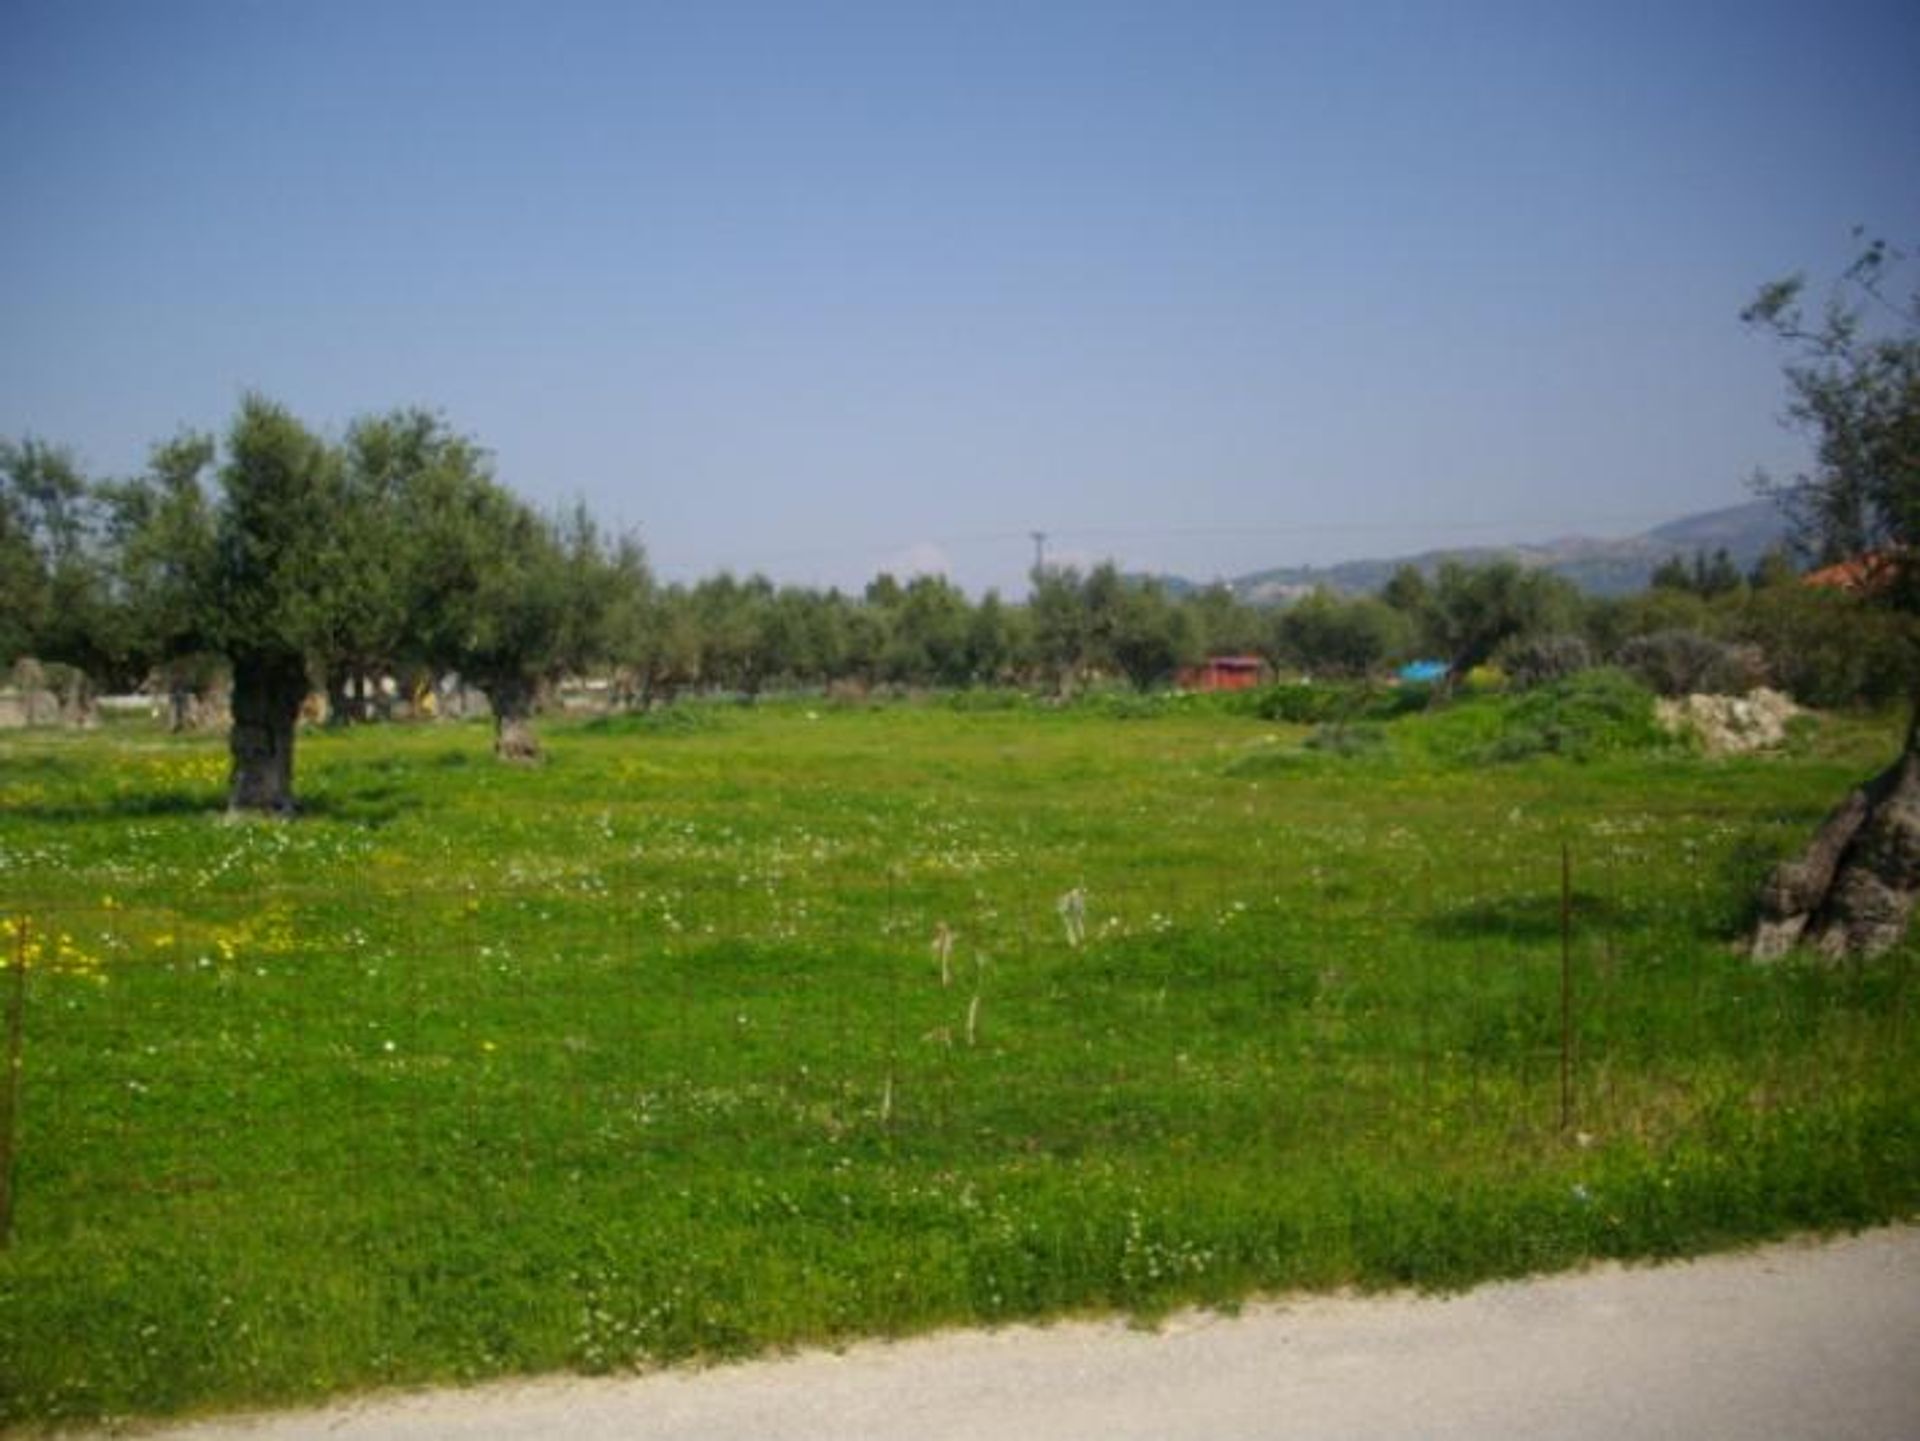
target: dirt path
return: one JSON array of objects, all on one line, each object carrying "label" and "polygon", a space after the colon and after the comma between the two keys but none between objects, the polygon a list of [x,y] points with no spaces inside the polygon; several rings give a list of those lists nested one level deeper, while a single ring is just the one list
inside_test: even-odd
[{"label": "dirt path", "polygon": [[366,1400],[306,1413],[203,1424],[159,1433],[179,1441],[344,1441],[562,1437],[569,1441],[898,1437],[921,1441],[1177,1437],[1636,1438],[1920,1438],[1920,1227],[1904,1227],[1823,1244],[1802,1243],[1658,1268],[1601,1267],[1582,1274],[1491,1286],[1454,1298],[1328,1298],[1262,1303],[1233,1318],[1188,1313],[1152,1334],[1107,1322],[954,1334],[707,1370],[620,1380],[562,1379]]}]

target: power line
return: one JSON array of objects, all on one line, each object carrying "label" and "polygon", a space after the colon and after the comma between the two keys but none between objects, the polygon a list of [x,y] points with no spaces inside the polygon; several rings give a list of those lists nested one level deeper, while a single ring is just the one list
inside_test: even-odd
[{"label": "power line", "polygon": [[[1579,527],[1641,525],[1674,519],[1671,509],[1572,516],[1504,516],[1498,519],[1425,522],[1364,520],[1261,525],[1121,527],[1099,525],[1007,531],[822,545],[769,552],[689,568],[758,568],[802,561],[886,555],[920,543],[955,549],[1027,539],[1034,543],[1035,566],[1043,565],[1048,541],[1103,540],[1133,541],[1266,538],[1273,539],[1349,534],[1417,533],[1439,537],[1524,528],[1558,528],[1564,533]],[[658,556],[657,563],[671,564]]]}]

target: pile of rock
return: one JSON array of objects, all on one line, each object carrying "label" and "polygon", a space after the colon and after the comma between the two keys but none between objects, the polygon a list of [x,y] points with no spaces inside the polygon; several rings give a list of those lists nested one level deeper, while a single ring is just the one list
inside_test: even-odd
[{"label": "pile of rock", "polygon": [[1789,722],[1804,711],[1780,691],[1760,687],[1743,696],[1697,694],[1656,702],[1657,718],[1663,727],[1677,735],[1690,732],[1698,737],[1705,755],[1714,756],[1741,754],[1781,747],[1786,742]]}]

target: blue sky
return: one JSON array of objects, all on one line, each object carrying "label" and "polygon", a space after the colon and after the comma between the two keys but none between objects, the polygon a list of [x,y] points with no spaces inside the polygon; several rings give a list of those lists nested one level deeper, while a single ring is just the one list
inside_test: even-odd
[{"label": "blue sky", "polygon": [[1755,466],[1792,469],[1802,447],[1779,427],[1778,356],[1736,320],[1759,281],[1845,261],[1852,225],[1920,243],[1920,9],[1910,4],[923,4],[5,3],[0,24],[0,431],[68,443],[95,472],[126,473],[180,427],[221,428],[245,389],[261,389],[328,431],[367,410],[425,404],[493,449],[501,477],[541,505],[584,498],[607,523],[637,529],[666,576],[761,569],[780,579],[856,586],[881,567],[943,566],[964,585],[1021,591],[1035,527],[1053,533],[1052,553],[1199,576],[1493,539],[1627,531],[1741,498]]}]

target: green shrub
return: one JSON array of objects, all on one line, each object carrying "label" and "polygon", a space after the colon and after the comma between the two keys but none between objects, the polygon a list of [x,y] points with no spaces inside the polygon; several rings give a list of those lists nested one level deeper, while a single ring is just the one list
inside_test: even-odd
[{"label": "green shrub", "polygon": [[1811,752],[1820,730],[1820,721],[1817,716],[1803,712],[1790,717],[1787,721],[1784,748],[1788,755],[1803,756]]},{"label": "green shrub", "polygon": [[1315,725],[1329,717],[1339,694],[1338,688],[1304,683],[1284,683],[1268,687],[1256,693],[1254,702],[1255,712],[1264,719],[1299,725]]},{"label": "green shrub", "polygon": [[1337,723],[1318,726],[1302,743],[1306,748],[1328,755],[1350,758],[1384,755],[1390,748],[1386,728],[1376,723],[1345,724]]},{"label": "green shrub", "polygon": [[1891,703],[1903,697],[1915,668],[1920,666],[1920,622],[1833,590],[1793,586],[1757,591],[1732,622],[1741,638],[1761,647],[1772,682],[1804,705],[1824,708]]},{"label": "green shrub", "polygon": [[1594,659],[1591,649],[1583,638],[1578,635],[1559,633],[1523,639],[1503,648],[1500,657],[1501,667],[1517,690],[1529,690],[1570,677],[1593,667]]},{"label": "green shrub", "polygon": [[1089,693],[1079,703],[1080,709],[1089,713],[1121,720],[1135,720],[1150,719],[1166,714],[1178,707],[1178,698],[1169,694],[1101,691]]},{"label": "green shrub", "polygon": [[1224,769],[1224,774],[1238,778],[1253,779],[1295,771],[1317,763],[1314,757],[1296,745],[1279,743],[1279,737],[1267,736],[1258,745],[1242,751],[1231,759]]},{"label": "green shrub", "polygon": [[949,693],[945,698],[947,708],[958,713],[982,713],[1015,711],[1029,709],[1033,703],[1032,697],[1023,690],[998,687],[970,687]]},{"label": "green shrub", "polygon": [[1424,684],[1373,685],[1288,683],[1269,687],[1251,694],[1249,703],[1253,713],[1266,720],[1309,726],[1348,721],[1385,722],[1426,710],[1431,701],[1432,688]]},{"label": "green shrub", "polygon": [[1592,670],[1529,692],[1506,703],[1499,735],[1481,758],[1497,762],[1550,753],[1584,760],[1602,754],[1661,749],[1676,743],[1656,722],[1651,692],[1618,669]]},{"label": "green shrub", "polygon": [[1602,755],[1659,750],[1681,744],[1656,724],[1652,693],[1618,669],[1595,669],[1516,695],[1473,695],[1409,724],[1408,742],[1433,759],[1458,764],[1496,764],[1552,754],[1584,761]]},{"label": "green shrub", "polygon": [[1677,697],[1696,693],[1717,694],[1745,694],[1765,678],[1758,657],[1751,649],[1731,646],[1692,629],[1670,629],[1633,638],[1620,648],[1619,664],[1659,695]]}]

